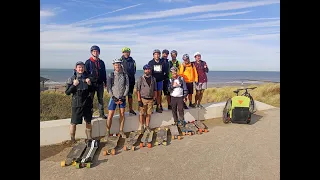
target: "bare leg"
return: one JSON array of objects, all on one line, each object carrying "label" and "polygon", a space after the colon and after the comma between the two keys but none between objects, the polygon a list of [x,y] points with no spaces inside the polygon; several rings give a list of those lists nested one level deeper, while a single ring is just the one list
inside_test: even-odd
[{"label": "bare leg", "polygon": [[199,94],[198,104],[200,105],[200,103],[201,103],[204,91],[205,90],[201,90]]},{"label": "bare leg", "polygon": [[125,118],[124,116],[125,110],[125,108],[120,108],[120,120],[119,118],[120,122],[120,131],[123,131]]},{"label": "bare leg", "polygon": [[76,129],[76,125],[75,124],[71,124],[70,127],[70,135],[72,144],[74,141],[75,143],[75,137]]},{"label": "bare leg", "polygon": [[157,91],[157,107],[160,107],[161,103],[162,96],[161,95],[161,91]]},{"label": "bare leg", "polygon": [[151,119],[151,115],[149,114],[147,114],[146,117],[146,126],[149,127],[150,119]]},{"label": "bare leg", "polygon": [[201,91],[197,90],[196,93],[195,100],[195,104],[200,104],[199,99],[200,99],[200,95]]},{"label": "bare leg", "polygon": [[109,110],[108,115],[108,117],[106,125],[107,131],[111,131],[110,130],[112,123],[112,119],[114,115],[115,110],[114,112],[114,110]]},{"label": "bare leg", "polygon": [[87,137],[87,139],[92,139],[92,126],[90,122],[90,124],[86,123],[86,128],[85,132]]},{"label": "bare leg", "polygon": [[131,97],[128,97],[129,107],[129,111],[133,110],[132,106],[133,100]]},{"label": "bare leg", "polygon": [[192,104],[192,94],[188,94],[189,104]]}]

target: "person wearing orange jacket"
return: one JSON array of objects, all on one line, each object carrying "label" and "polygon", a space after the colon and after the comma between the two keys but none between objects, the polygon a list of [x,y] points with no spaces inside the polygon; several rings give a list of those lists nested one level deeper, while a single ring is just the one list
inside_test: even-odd
[{"label": "person wearing orange jacket", "polygon": [[[194,82],[198,82],[198,74],[195,66],[193,62],[190,62],[189,56],[188,54],[184,54],[182,60],[183,58],[183,63],[180,64],[179,71],[180,77],[181,75],[184,79],[185,80],[188,91],[189,107],[195,108],[195,104],[192,103],[192,97],[194,90]],[[189,109],[188,108],[186,104],[184,104],[184,108],[187,109]],[[185,101],[187,101],[187,98],[185,98]]]}]

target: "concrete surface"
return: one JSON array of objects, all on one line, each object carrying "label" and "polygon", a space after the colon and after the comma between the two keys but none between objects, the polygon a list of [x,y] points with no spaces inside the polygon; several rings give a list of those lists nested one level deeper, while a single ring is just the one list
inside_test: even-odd
[{"label": "concrete surface", "polygon": [[[69,130],[70,123],[70,119],[64,119],[60,120],[45,121],[40,122],[40,146],[54,144],[62,142],[70,139]],[[185,120],[187,121],[202,120],[215,118],[222,117],[222,113],[225,103],[226,102],[219,102],[217,103],[210,103],[204,105],[205,109],[201,109],[191,108],[185,111]],[[151,117],[150,128],[158,127],[173,124],[172,111],[165,110],[162,114],[154,113]],[[95,117],[92,123],[93,126],[92,137],[97,137],[104,136],[106,132],[106,120],[99,118]],[[133,131],[138,129],[139,123],[139,115],[138,111],[136,116],[125,113],[125,120],[124,131],[127,132]],[[76,138],[86,138],[85,131],[85,123],[77,126]],[[115,115],[112,122],[111,133],[117,133],[119,130],[119,116]],[[263,110],[275,108],[275,107],[266,104],[255,100],[256,107],[257,110]]]},{"label": "concrete surface", "polygon": [[206,124],[209,128],[210,132],[200,135],[189,136],[185,137],[181,140],[174,140],[167,146],[160,146],[149,149],[147,148],[139,149],[135,151],[121,152],[114,156],[102,156],[102,151],[97,152],[97,156],[94,161],[96,164],[90,169],[85,168],[81,169],[76,169],[72,166],[68,167],[60,167],[60,161],[64,159],[68,152],[68,148],[54,156],[46,158],[40,162],[40,179],[45,180],[65,180],[73,179],[108,180],[138,179],[139,180],[151,179],[160,180],[169,180],[173,179],[180,180],[191,180],[195,179],[216,180],[280,180],[280,108],[273,108],[271,109],[257,112],[252,118],[252,124],[223,124],[221,119],[207,121]]}]

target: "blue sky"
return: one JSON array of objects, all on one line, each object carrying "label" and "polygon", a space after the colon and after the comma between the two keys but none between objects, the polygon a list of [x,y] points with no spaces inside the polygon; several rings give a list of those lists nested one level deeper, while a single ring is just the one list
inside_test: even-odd
[{"label": "blue sky", "polygon": [[100,46],[101,50],[100,58],[104,60],[109,70],[112,60],[121,56],[121,48],[126,46],[131,48],[131,55],[135,60],[139,69],[150,60],[154,49],[178,50],[178,59],[181,60],[183,54],[188,53],[193,61],[193,54],[198,51],[202,54],[202,59],[207,62],[210,70],[269,71],[280,71],[280,0],[250,0],[246,1],[200,0],[40,0],[40,68],[73,68],[75,63],[80,60],[84,61],[90,57],[90,46],[95,45]]}]

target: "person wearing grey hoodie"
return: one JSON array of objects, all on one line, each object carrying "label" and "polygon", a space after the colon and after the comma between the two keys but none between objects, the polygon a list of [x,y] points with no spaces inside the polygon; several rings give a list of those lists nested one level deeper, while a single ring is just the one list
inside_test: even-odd
[{"label": "person wearing grey hoodie", "polygon": [[119,133],[123,138],[127,138],[126,137],[123,131],[125,118],[124,115],[125,110],[126,106],[126,96],[128,95],[129,89],[129,80],[128,76],[123,70],[121,65],[122,61],[120,59],[116,59],[113,61],[114,71],[115,72],[111,72],[108,76],[107,81],[107,89],[109,94],[111,98],[110,97],[108,108],[109,112],[108,113],[108,117],[106,125],[106,133],[105,140],[107,140],[110,134],[110,130],[112,123],[112,118],[113,118],[116,107],[119,106],[120,112],[120,129]]}]

